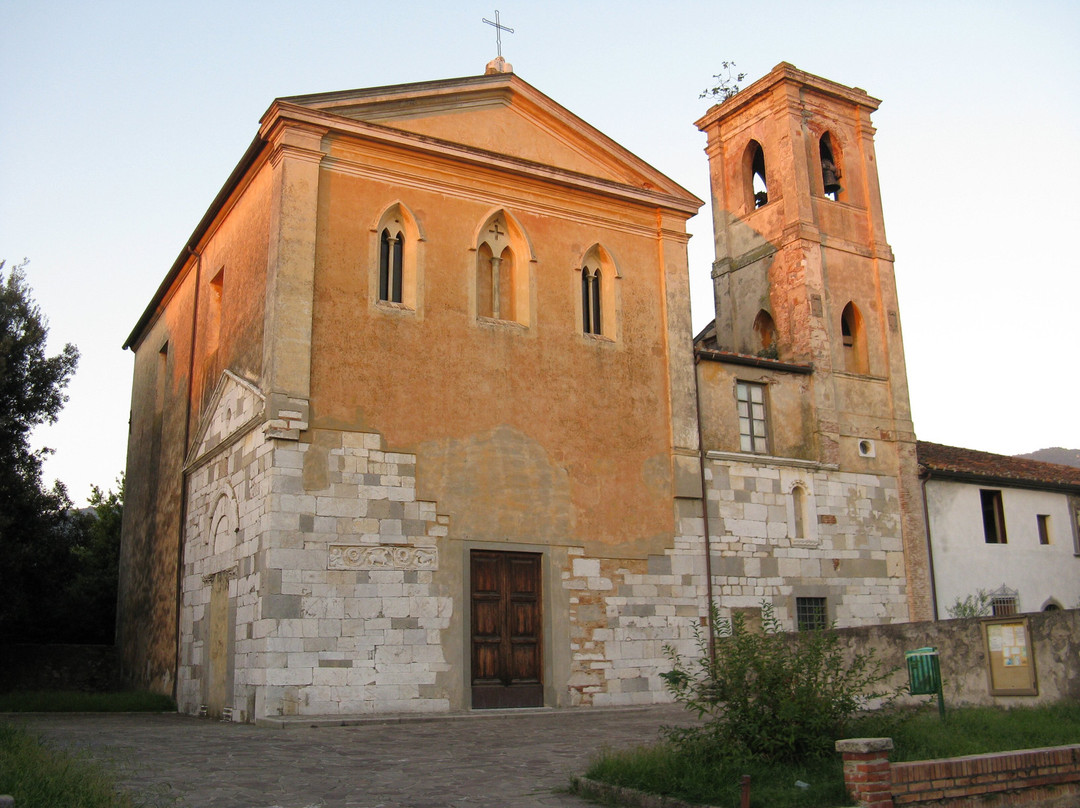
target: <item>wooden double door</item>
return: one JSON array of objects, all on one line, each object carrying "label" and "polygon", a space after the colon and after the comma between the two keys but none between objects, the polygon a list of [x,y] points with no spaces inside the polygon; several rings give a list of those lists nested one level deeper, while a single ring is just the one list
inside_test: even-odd
[{"label": "wooden double door", "polygon": [[470,557],[471,585],[471,683],[473,708],[513,708],[543,706],[543,690],[541,554],[532,553],[473,550]]}]

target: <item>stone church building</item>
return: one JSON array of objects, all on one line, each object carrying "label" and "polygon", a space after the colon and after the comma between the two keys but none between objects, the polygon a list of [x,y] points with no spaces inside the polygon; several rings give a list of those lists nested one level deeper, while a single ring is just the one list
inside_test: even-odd
[{"label": "stone church building", "polygon": [[276,99],[262,119],[258,134],[184,246],[125,344],[135,355],[118,635],[126,675],[134,685],[175,694],[181,710],[246,721],[272,716],[650,703],[663,700],[664,644],[685,646],[713,600],[724,613],[770,601],[792,628],[906,621],[930,616],[926,545],[891,253],[885,240],[870,119],[876,99],[784,64],[703,117],[714,203],[716,320],[696,338],[691,329],[686,224],[703,202],[521,79],[500,58],[482,76]]}]

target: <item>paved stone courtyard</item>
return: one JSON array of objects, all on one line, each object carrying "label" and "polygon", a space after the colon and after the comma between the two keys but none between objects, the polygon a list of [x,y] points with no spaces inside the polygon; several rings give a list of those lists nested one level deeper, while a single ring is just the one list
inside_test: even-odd
[{"label": "paved stone courtyard", "polygon": [[124,784],[149,798],[148,805],[218,808],[495,808],[584,808],[592,804],[565,792],[570,775],[583,772],[592,754],[603,746],[619,748],[653,741],[661,724],[687,723],[689,714],[677,705],[640,708],[482,713],[396,721],[370,720],[353,726],[270,728],[210,721],[172,714],[61,714],[5,715],[57,744],[87,751],[95,758],[113,762],[122,770]]}]

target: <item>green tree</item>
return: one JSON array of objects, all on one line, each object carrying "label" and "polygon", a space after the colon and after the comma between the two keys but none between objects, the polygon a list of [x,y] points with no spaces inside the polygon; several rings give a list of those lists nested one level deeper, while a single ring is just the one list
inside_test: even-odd
[{"label": "green tree", "polygon": [[90,508],[79,513],[79,523],[70,549],[75,570],[65,589],[66,628],[71,641],[83,643],[110,644],[114,643],[118,581],[118,569],[125,479],[122,474],[117,480],[117,489],[104,492],[97,486],[93,486],[89,500]]},{"label": "green tree", "polygon": [[47,321],[34,301],[25,279],[26,260],[4,273],[5,262],[0,260],[0,593],[0,639],[11,641],[41,641],[49,638],[61,623],[61,598],[55,597],[74,564],[69,550],[77,523],[64,487],[58,482],[48,489],[41,483],[42,461],[49,449],[31,450],[30,431],[38,425],[55,422],[67,398],[64,391],[78,361],[78,350],[69,343],[55,356],[46,356]]}]

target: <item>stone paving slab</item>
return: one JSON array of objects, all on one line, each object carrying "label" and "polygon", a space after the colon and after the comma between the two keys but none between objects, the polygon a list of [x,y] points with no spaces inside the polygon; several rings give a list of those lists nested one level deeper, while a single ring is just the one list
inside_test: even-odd
[{"label": "stone paving slab", "polygon": [[173,714],[7,714],[2,718],[20,723],[56,745],[85,751],[120,768],[125,785],[151,798],[150,805],[216,808],[559,808],[584,808],[593,804],[566,792],[570,776],[583,773],[592,754],[602,747],[627,747],[654,741],[661,724],[687,724],[694,719],[677,704],[640,708],[486,712],[434,717],[399,716],[367,719],[349,726],[304,726],[297,720],[286,730],[218,722]]}]

